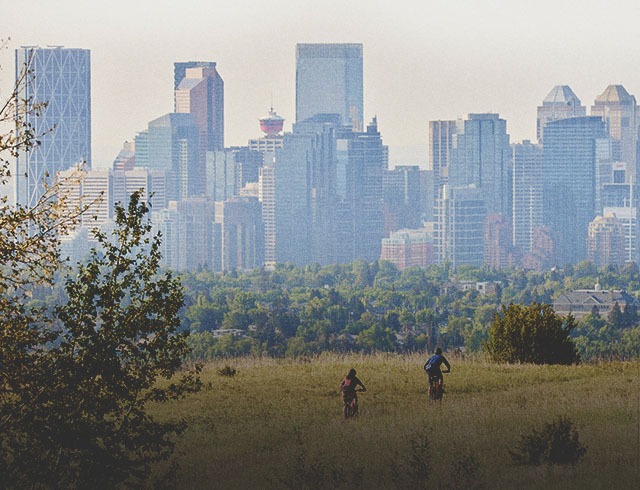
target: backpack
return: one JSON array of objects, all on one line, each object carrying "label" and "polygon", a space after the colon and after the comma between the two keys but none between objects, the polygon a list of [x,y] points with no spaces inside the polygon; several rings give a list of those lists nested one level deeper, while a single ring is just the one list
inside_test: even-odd
[{"label": "backpack", "polygon": [[351,385],[351,383],[354,381],[351,379],[346,378],[342,381],[340,389],[343,392],[352,390]]},{"label": "backpack", "polygon": [[426,364],[425,364],[424,368],[427,373],[438,368],[440,363],[436,362],[439,360],[439,356],[435,355],[431,357],[430,357]]}]

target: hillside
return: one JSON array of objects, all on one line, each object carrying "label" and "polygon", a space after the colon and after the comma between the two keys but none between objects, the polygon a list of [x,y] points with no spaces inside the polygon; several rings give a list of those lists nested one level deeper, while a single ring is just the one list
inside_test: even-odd
[{"label": "hillside", "polygon": [[[453,360],[453,372],[445,377],[446,394],[442,405],[426,405],[427,380],[422,368],[425,356],[382,354],[373,356],[346,356],[326,355],[302,360],[242,359],[207,364],[203,376],[206,387],[201,393],[163,407],[153,415],[176,420],[185,418],[188,428],[176,445],[176,462],[182,467],[178,483],[181,488],[216,488],[233,489],[264,488],[419,488],[415,469],[426,459],[431,459],[427,488],[506,488],[533,489],[636,488],[640,467],[640,363],[619,363],[573,366],[498,366],[475,361]],[[525,435],[560,416],[568,416],[578,429],[581,442],[587,445],[586,456],[574,467],[547,466],[531,467],[513,466],[508,452]],[[360,395],[361,414],[358,420],[342,421],[338,385],[350,367],[355,367],[369,391]],[[237,370],[236,376],[222,376],[216,371],[228,364]]]}]

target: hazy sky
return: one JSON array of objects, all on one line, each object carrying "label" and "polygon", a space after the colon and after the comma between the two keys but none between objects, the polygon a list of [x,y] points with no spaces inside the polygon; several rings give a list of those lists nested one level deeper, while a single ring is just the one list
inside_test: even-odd
[{"label": "hazy sky", "polygon": [[535,138],[536,107],[555,84],[568,84],[588,108],[609,83],[622,83],[630,93],[640,97],[640,3],[636,1],[544,0],[533,1],[503,0],[384,0],[265,0],[172,0],[114,0],[97,2],[73,0],[1,0],[1,38],[10,37],[9,49],[0,54],[0,95],[7,95],[14,77],[13,49],[21,45],[58,45],[91,49],[92,66],[92,129],[94,166],[110,165],[124,141],[147,126],[148,121],[173,110],[173,61],[216,61],[225,83],[225,145],[245,145],[248,138],[261,136],[257,119],[268,111],[272,95],[275,110],[286,119],[285,129],[290,129],[295,113],[295,44],[299,42],[363,42],[365,122],[376,114],[384,142],[391,147],[392,164],[427,164],[428,120],[454,118],[473,112],[498,112],[506,121],[512,141]]}]

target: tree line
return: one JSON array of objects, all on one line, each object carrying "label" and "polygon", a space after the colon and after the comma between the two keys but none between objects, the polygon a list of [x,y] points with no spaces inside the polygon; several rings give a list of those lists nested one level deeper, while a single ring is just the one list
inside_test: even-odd
[{"label": "tree line", "polygon": [[[470,353],[482,351],[495,317],[500,314],[502,305],[517,304],[550,304],[561,294],[577,289],[592,289],[597,281],[606,289],[625,289],[634,296],[640,289],[640,271],[635,263],[621,267],[609,266],[598,269],[589,262],[541,273],[512,270],[494,271],[480,267],[462,266],[454,273],[449,265],[397,270],[391,263],[384,261],[372,263],[358,260],[353,263],[323,267],[316,264],[303,267],[286,264],[278,264],[273,271],[257,270],[242,272],[213,273],[205,271],[181,274],[185,290],[185,308],[181,314],[183,328],[191,332],[188,342],[192,349],[192,358],[205,360],[218,357],[246,355],[301,356],[326,351],[393,351],[432,350],[436,345],[449,350],[460,349]],[[595,311],[576,322],[570,333],[583,359],[637,359],[640,355],[640,331],[637,308],[632,305],[624,310],[618,306],[604,319]],[[461,285],[487,281],[498,283],[494,293],[483,294],[473,288],[465,290]]]}]

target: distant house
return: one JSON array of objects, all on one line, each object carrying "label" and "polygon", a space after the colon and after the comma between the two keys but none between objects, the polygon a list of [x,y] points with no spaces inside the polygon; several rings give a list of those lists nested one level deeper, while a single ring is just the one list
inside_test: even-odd
[{"label": "distant house", "polygon": [[215,330],[210,331],[214,337],[217,338],[227,335],[231,335],[235,337],[244,338],[246,337],[246,331],[238,329],[219,329]]},{"label": "distant house", "polygon": [[630,304],[635,304],[635,299],[623,290],[602,290],[598,283],[593,290],[578,290],[562,295],[554,301],[553,308],[559,315],[564,316],[571,312],[578,321],[586,315],[592,313],[595,306],[601,317],[607,317],[617,302],[622,312]]},{"label": "distant house", "polygon": [[479,282],[473,281],[459,281],[457,282],[444,284],[441,288],[441,294],[447,294],[455,290],[462,291],[468,291],[477,290],[481,295],[496,294],[502,287],[502,281],[483,281]]}]

